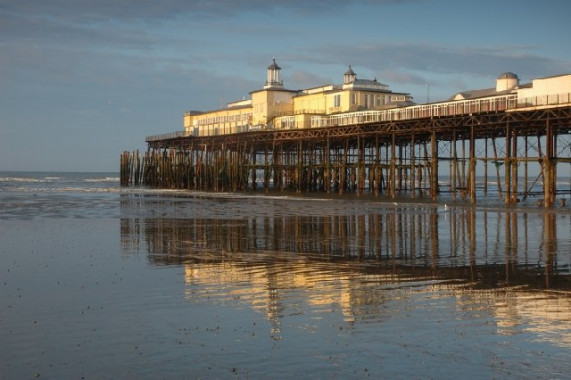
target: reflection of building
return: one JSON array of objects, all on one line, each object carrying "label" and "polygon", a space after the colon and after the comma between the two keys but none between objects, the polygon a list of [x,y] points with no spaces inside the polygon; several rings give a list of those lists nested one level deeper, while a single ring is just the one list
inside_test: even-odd
[{"label": "reflection of building", "polygon": [[[284,314],[290,315],[337,311],[341,313],[345,322],[352,322],[369,319],[380,320],[387,311],[386,304],[397,295],[407,298],[428,291],[438,298],[455,297],[458,315],[469,315],[473,318],[492,317],[499,334],[532,333],[537,341],[548,341],[562,347],[571,348],[571,296],[540,291],[525,291],[521,286],[494,290],[473,290],[461,283],[436,282],[427,277],[377,273],[355,273],[355,267],[345,272],[352,266],[342,265],[332,271],[332,265],[319,265],[301,260],[284,261],[267,258],[268,262],[248,264],[247,254],[232,254],[219,263],[210,262],[185,264],[186,296],[191,299],[223,297],[221,302],[238,301],[264,314],[274,327],[272,333],[275,339],[280,336],[280,321]],[[419,286],[423,282],[428,288]]]},{"label": "reflection of building", "polygon": [[266,128],[298,128],[319,127],[320,117],[333,114],[344,112],[390,108],[399,105],[411,104],[412,98],[409,94],[391,92],[388,85],[380,83],[375,79],[358,79],[356,74],[350,66],[344,75],[344,83],[337,85],[329,84],[303,90],[291,90],[284,88],[280,75],[281,69],[274,60],[267,70],[267,79],[262,89],[250,92],[251,99],[229,103],[227,107],[207,112],[189,111],[184,115],[184,128],[187,133],[199,135],[214,135],[239,132],[255,129]]},{"label": "reflection of building", "polygon": [[[384,303],[387,301],[387,293],[378,291],[379,286],[388,286],[393,289],[396,284],[418,280],[417,278],[406,278],[392,274],[360,274],[357,279],[354,275],[355,270],[348,266],[343,271],[341,264],[337,270],[332,270],[330,265],[323,266],[303,260],[272,259],[268,257],[261,262],[249,262],[248,254],[233,253],[219,262],[188,263],[184,265],[185,271],[186,295],[189,299],[207,297],[221,296],[224,303],[229,300],[239,301],[264,314],[273,326],[273,333],[276,338],[280,330],[280,321],[284,313],[293,314],[309,314],[308,309],[312,311],[340,311],[345,322],[351,322],[373,316],[381,316]],[[294,300],[290,295],[293,291],[297,296]],[[366,314],[361,311],[366,308]]]},{"label": "reflection of building", "polygon": [[[507,335],[511,335],[528,332],[533,334],[535,341],[545,341],[564,348],[571,348],[571,295],[567,295],[538,291],[528,291],[521,288],[512,288],[499,291],[457,291],[457,305],[460,313],[469,312],[479,314],[483,311],[492,313],[495,318],[495,322],[498,333]],[[482,306],[477,310],[471,310],[465,309],[476,304]]]}]

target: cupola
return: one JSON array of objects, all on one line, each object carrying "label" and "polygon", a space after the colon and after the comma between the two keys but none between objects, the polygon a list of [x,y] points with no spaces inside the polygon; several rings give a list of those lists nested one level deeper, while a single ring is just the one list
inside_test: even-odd
[{"label": "cupola", "polygon": [[265,84],[264,89],[273,88],[277,88],[275,87],[281,88],[283,87],[283,83],[280,79],[280,71],[281,69],[276,62],[274,57],[272,63],[267,69],[267,79]]},{"label": "cupola", "polygon": [[349,84],[354,82],[356,78],[356,75],[354,71],[352,70],[351,65],[349,65],[348,70],[345,72],[344,77],[344,84]]}]

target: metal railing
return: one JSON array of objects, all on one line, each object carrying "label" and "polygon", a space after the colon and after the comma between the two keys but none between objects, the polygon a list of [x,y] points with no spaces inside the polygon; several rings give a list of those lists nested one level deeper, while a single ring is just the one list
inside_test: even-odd
[{"label": "metal railing", "polygon": [[185,131],[177,131],[175,132],[169,133],[156,135],[148,136],[145,139],[146,142],[158,141],[172,139],[190,136],[192,133]]},{"label": "metal railing", "polygon": [[334,126],[339,126],[362,123],[392,121],[439,117],[488,112],[506,111],[524,108],[560,105],[571,103],[571,93],[563,93],[537,96],[526,98],[520,98],[515,94],[511,95],[495,96],[469,100],[461,100],[409,106],[377,111],[363,111],[346,113],[321,117],[319,121],[317,116],[313,121],[313,125],[320,125],[321,127]]}]

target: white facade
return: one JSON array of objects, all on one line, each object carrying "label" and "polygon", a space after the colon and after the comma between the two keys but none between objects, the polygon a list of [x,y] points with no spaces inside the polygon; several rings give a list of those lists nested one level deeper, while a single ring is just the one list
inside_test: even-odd
[{"label": "white facade", "polygon": [[522,99],[527,98],[531,98],[539,96],[565,94],[569,93],[571,86],[571,74],[567,74],[563,75],[555,76],[543,78],[533,79],[530,87],[526,87],[518,89],[518,98]]}]

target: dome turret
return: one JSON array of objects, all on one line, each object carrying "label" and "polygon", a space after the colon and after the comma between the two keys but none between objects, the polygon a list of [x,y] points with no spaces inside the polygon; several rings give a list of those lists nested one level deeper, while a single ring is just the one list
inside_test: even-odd
[{"label": "dome turret", "polygon": [[496,84],[496,91],[499,92],[511,90],[519,85],[519,79],[517,75],[512,72],[504,72],[497,77]]}]

